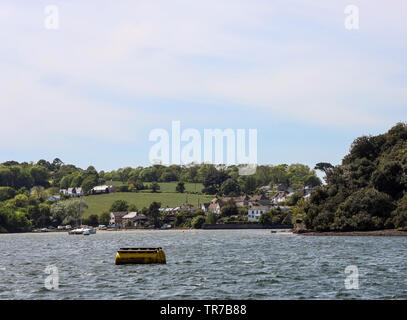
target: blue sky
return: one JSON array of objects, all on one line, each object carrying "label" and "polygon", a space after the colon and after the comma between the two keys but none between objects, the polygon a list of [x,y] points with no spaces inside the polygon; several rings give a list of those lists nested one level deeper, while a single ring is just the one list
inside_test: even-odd
[{"label": "blue sky", "polygon": [[[172,120],[181,120],[181,128],[210,129],[258,129],[258,160],[260,164],[303,163],[312,166],[321,161],[338,164],[347,152],[352,141],[360,135],[383,133],[398,121],[407,121],[407,42],[406,1],[360,1],[287,0],[276,1],[218,0],[192,1],[107,1],[3,1],[0,5],[0,103],[1,119],[0,162],[8,160],[26,161],[51,160],[56,157],[84,168],[91,164],[99,170],[109,170],[127,166],[149,165],[148,153],[153,143],[148,140],[150,130],[157,128],[170,129]],[[359,30],[345,29],[345,7],[351,3],[359,8]],[[49,4],[58,6],[59,30],[46,30],[44,8]]]}]

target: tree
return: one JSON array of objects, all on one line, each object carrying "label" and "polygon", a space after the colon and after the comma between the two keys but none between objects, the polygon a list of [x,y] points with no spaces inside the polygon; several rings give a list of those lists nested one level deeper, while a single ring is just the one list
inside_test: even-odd
[{"label": "tree", "polygon": [[97,227],[99,224],[99,217],[97,215],[93,214],[91,215],[85,220],[85,224],[89,225],[93,227]]},{"label": "tree", "polygon": [[87,176],[83,181],[81,185],[82,188],[84,193],[88,193],[90,192],[92,188],[96,186],[98,182],[97,176],[93,175],[89,175],[91,176]]},{"label": "tree", "polygon": [[0,187],[0,201],[3,201],[14,198],[16,194],[16,192],[13,188],[9,187]]},{"label": "tree", "polygon": [[52,164],[55,170],[56,169],[60,169],[64,164],[59,158],[55,158],[52,163]]},{"label": "tree", "polygon": [[128,211],[129,205],[127,201],[123,200],[117,200],[113,202],[110,209],[110,212],[123,212]]},{"label": "tree", "polygon": [[100,215],[99,219],[99,223],[103,225],[109,225],[110,219],[110,213],[108,212],[104,212]]},{"label": "tree", "polygon": [[334,167],[332,164],[325,162],[321,162],[316,164],[314,169],[317,170],[323,171],[325,174]]},{"label": "tree", "polygon": [[196,229],[200,229],[205,222],[205,217],[201,215],[197,216],[192,220],[191,225],[192,227]]},{"label": "tree", "polygon": [[295,206],[299,200],[303,198],[303,196],[302,192],[297,192],[293,194],[287,201],[287,205],[291,206]]},{"label": "tree", "polygon": [[179,193],[184,193],[185,189],[185,185],[184,182],[178,182],[177,186],[176,187],[176,191]]},{"label": "tree", "polygon": [[49,171],[45,168],[42,166],[35,166],[30,168],[30,174],[33,179],[34,186],[35,185],[41,186],[45,187],[48,187],[49,185],[49,180],[48,182],[49,176]]},{"label": "tree", "polygon": [[146,215],[152,222],[156,228],[160,227],[161,225],[160,216],[160,212],[159,210],[161,206],[161,203],[156,202],[152,202],[149,207]]},{"label": "tree", "polygon": [[218,193],[223,182],[227,180],[229,177],[227,173],[222,170],[218,171],[216,168],[212,167],[211,166],[203,181],[204,187],[203,192],[207,194],[214,194]]},{"label": "tree", "polygon": [[392,223],[396,228],[405,229],[407,228],[407,192],[403,197],[403,198],[399,200],[397,204],[397,208],[392,212]]},{"label": "tree", "polygon": [[262,214],[261,215],[259,219],[259,223],[265,225],[272,225],[273,223],[273,214],[270,212],[266,212]]},{"label": "tree", "polygon": [[83,209],[88,207],[86,203],[82,200],[73,200],[69,201],[59,202],[52,205],[50,210],[51,214],[51,219],[54,226],[62,224],[67,224],[78,225],[81,221],[83,213]]},{"label": "tree", "polygon": [[401,163],[397,161],[391,161],[385,163],[374,172],[372,176],[372,180],[374,185],[378,191],[384,192],[395,198],[400,198],[403,194],[403,192],[406,188],[406,180],[403,174],[403,167]]},{"label": "tree", "polygon": [[234,215],[238,215],[239,212],[237,206],[233,200],[230,200],[226,205],[222,207],[221,212],[221,216],[224,217],[228,217]]},{"label": "tree", "polygon": [[153,182],[150,186],[151,189],[153,193],[156,193],[159,189],[160,191],[160,186],[157,182]]},{"label": "tree", "polygon": [[220,193],[226,196],[236,196],[240,194],[241,192],[240,187],[238,183],[235,179],[230,178],[223,182],[220,189]]}]

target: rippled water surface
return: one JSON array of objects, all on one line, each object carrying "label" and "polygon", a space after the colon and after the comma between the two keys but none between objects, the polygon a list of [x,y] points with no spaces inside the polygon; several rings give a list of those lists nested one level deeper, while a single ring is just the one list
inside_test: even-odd
[{"label": "rippled water surface", "polygon": [[[12,234],[0,235],[0,299],[355,299],[407,299],[407,237],[309,237],[289,235],[274,235],[268,230],[201,230],[169,231],[160,231],[102,232],[89,236],[73,236],[66,233]],[[129,265],[115,266],[114,261],[116,252],[119,247],[139,247],[144,246],[153,247],[162,246],[167,256],[167,265]],[[350,265],[357,266],[359,271],[359,289],[345,289],[345,268]],[[59,289],[47,290],[43,284],[49,275],[43,271],[49,266],[56,266],[59,272]]]}]

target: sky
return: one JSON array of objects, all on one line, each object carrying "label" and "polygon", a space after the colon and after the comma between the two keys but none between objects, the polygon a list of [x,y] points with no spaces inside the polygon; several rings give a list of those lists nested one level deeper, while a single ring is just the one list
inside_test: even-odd
[{"label": "sky", "polygon": [[[181,129],[194,128],[203,133],[203,129],[258,129],[257,156],[259,164],[303,163],[312,167],[318,162],[340,163],[355,138],[364,135],[384,133],[395,124],[407,120],[407,40],[407,1],[351,0],[276,0],[194,0],[51,1],[4,0],[0,4],[0,163],[8,160],[25,161],[52,160],[56,157],[83,168],[93,165],[97,170],[111,170],[127,166],[149,166],[149,151],[155,143],[148,140],[152,129],[161,128],[171,131],[171,121],[181,121]],[[350,30],[345,27],[345,7],[355,5],[359,12],[359,28]],[[58,28],[50,18],[49,4],[58,10]]]}]

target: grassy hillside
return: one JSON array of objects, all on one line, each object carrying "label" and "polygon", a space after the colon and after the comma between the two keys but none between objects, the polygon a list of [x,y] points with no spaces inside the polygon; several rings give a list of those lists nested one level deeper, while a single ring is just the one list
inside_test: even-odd
[{"label": "grassy hillside", "polygon": [[162,207],[163,206],[175,207],[187,203],[191,204],[195,206],[198,205],[198,198],[200,204],[207,202],[213,199],[213,196],[204,195],[172,193],[142,193],[128,192],[122,193],[119,192],[115,193],[99,195],[94,195],[83,197],[83,199],[87,204],[89,208],[85,210],[84,215],[85,217],[91,214],[100,214],[104,211],[109,210],[112,204],[116,200],[124,200],[131,204],[135,204],[138,209],[149,206],[154,201],[161,202]]},{"label": "grassy hillside", "polygon": [[[176,192],[176,187],[178,183],[179,182],[161,182],[162,183],[159,183],[161,192]],[[202,183],[192,183],[186,182],[185,185],[185,191],[188,192],[196,192],[201,193],[203,188],[204,187]],[[111,185],[117,187],[128,184],[124,184],[120,181],[107,181],[106,183],[107,185]],[[143,184],[148,185],[152,183],[146,182]]]}]

